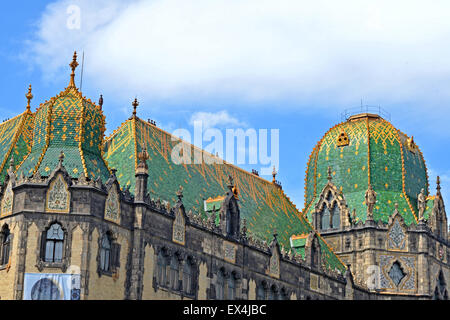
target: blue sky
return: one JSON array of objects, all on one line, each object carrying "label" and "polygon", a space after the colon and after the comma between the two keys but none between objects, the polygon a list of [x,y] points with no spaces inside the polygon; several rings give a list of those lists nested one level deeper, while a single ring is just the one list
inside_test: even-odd
[{"label": "blue sky", "polygon": [[[432,5],[424,1],[363,1],[237,0],[156,0],[140,1],[96,0],[28,1],[2,3],[0,55],[0,95],[0,119],[9,118],[22,111],[26,104],[25,94],[29,83],[33,86],[33,107],[57,94],[67,86],[70,72],[68,65],[75,50],[86,53],[82,93],[95,101],[103,93],[108,135],[131,114],[131,101],[137,96],[140,102],[139,116],[156,120],[159,126],[171,132],[178,128],[192,129],[192,120],[205,113],[223,122],[219,128],[236,127],[280,130],[280,163],[278,181],[300,210],[303,206],[304,175],[309,154],[317,142],[327,130],[341,120],[340,115],[343,110],[360,104],[379,105],[391,113],[391,122],[398,128],[414,138],[424,154],[429,170],[432,194],[436,175],[440,175],[445,196],[449,195],[450,181],[450,132],[448,125],[450,107],[450,4],[445,1],[433,1]],[[245,165],[244,169],[251,170],[256,165]],[[77,85],[81,75],[77,69]]]}]

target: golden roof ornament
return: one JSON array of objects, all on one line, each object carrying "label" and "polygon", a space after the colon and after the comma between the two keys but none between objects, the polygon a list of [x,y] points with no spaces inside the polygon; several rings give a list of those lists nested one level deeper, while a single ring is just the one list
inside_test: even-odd
[{"label": "golden roof ornament", "polygon": [[72,88],[76,88],[74,80],[75,76],[75,70],[79,64],[78,64],[77,60],[77,56],[76,51],[74,53],[72,62],[68,65],[71,67],[72,71],[69,86],[67,87]]},{"label": "golden roof ornament", "polygon": [[27,99],[27,104],[26,109],[29,111],[31,107],[30,104],[30,103],[33,98],[33,96],[31,92],[32,91],[32,87],[30,83],[28,90],[28,92],[25,96]]},{"label": "golden roof ornament", "polygon": [[136,118],[136,113],[137,115],[136,109],[137,111],[137,106],[139,106],[139,101],[138,103],[137,98],[135,98],[132,104],[133,108],[133,118]]}]

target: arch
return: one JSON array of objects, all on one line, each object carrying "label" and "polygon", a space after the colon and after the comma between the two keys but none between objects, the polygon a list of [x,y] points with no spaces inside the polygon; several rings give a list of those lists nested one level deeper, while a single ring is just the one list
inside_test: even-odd
[{"label": "arch", "polygon": [[70,213],[70,193],[68,184],[64,178],[63,173],[58,173],[52,180],[49,185],[47,192],[46,199],[46,212],[66,213]]},{"label": "arch", "polygon": [[9,263],[9,259],[11,250],[11,235],[9,227],[7,224],[4,224],[1,230],[0,235],[0,265],[6,265]]},{"label": "arch", "polygon": [[334,201],[331,207],[331,218],[330,216],[331,223],[331,227],[332,229],[336,229],[340,228],[341,220],[341,216],[340,218],[341,213],[340,209],[338,205],[337,201]]},{"label": "arch", "polygon": [[196,275],[195,269],[196,265],[192,257],[190,256],[184,261],[183,270],[183,292],[187,295],[193,295],[194,293],[194,286]]}]

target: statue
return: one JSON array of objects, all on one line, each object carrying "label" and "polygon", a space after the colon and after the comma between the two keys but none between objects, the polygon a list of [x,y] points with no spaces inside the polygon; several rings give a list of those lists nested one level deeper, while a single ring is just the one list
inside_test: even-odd
[{"label": "statue", "polygon": [[373,212],[374,206],[376,202],[376,193],[373,189],[370,183],[368,189],[366,192],[365,196],[365,200],[367,207],[367,218],[371,220],[373,219]]},{"label": "statue", "polygon": [[422,187],[421,191],[418,196],[417,200],[417,204],[419,212],[419,221],[423,221],[424,217],[424,213],[426,208],[426,200],[425,191]]}]

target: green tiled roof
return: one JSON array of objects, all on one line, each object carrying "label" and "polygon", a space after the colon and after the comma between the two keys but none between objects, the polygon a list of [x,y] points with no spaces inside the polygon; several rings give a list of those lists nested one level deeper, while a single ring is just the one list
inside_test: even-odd
[{"label": "green tiled roof", "polygon": [[16,167],[26,156],[31,148],[32,125],[34,116],[30,111],[25,111],[25,112],[11,119],[0,124],[0,181],[2,184],[5,179],[11,158],[14,157],[14,163]]},{"label": "green tiled roof", "polygon": [[[423,187],[428,192],[428,179],[426,165],[422,154],[417,146],[408,142],[409,137],[393,127],[389,122],[378,116],[366,115],[353,118],[330,129],[314,148],[307,166],[305,185],[305,207],[304,214],[310,219],[319,195],[328,181],[327,168],[332,167],[332,181],[342,192],[351,212],[356,209],[357,220],[366,221],[367,208],[365,204],[365,193],[368,187],[369,181],[377,194],[377,202],[374,209],[374,219],[387,223],[395,208],[395,203],[399,203],[399,210],[404,218],[406,224],[417,223],[417,196]],[[345,146],[337,146],[337,140],[342,131],[346,133],[349,139],[349,144]]]},{"label": "green tiled roof", "polygon": [[[291,235],[309,233],[312,229],[311,225],[305,221],[298,210],[280,188],[268,181],[225,162],[221,164],[174,164],[171,159],[172,150],[180,141],[168,133],[138,118],[132,118],[124,123],[106,140],[104,148],[104,155],[109,167],[117,169],[117,177],[122,187],[129,186],[130,192],[134,193],[135,181],[136,155],[145,147],[149,155],[149,172],[148,189],[152,198],[168,201],[172,204],[176,202],[176,192],[181,184],[184,190],[182,199],[186,209],[198,214],[204,214],[204,200],[225,195],[227,191],[228,175],[231,175],[238,190],[239,203],[241,214],[241,219],[246,219],[249,232],[261,239],[266,240],[269,244],[272,239],[274,229],[277,230],[279,243],[289,249],[289,239]],[[330,269],[343,271],[345,267],[321,238],[320,240],[323,254]],[[204,156],[213,156],[190,145],[192,159],[195,151],[202,152]]]},{"label": "green tiled roof", "polygon": [[43,176],[48,176],[57,165],[60,152],[65,153],[64,166],[72,177],[77,178],[82,174],[92,179],[100,178],[105,182],[109,176],[109,171],[102,157],[102,146],[105,128],[105,120],[100,107],[83,97],[77,89],[69,87],[58,95],[41,105],[36,112],[33,131],[33,144],[30,152],[17,171],[17,174],[31,175],[38,171]]}]

